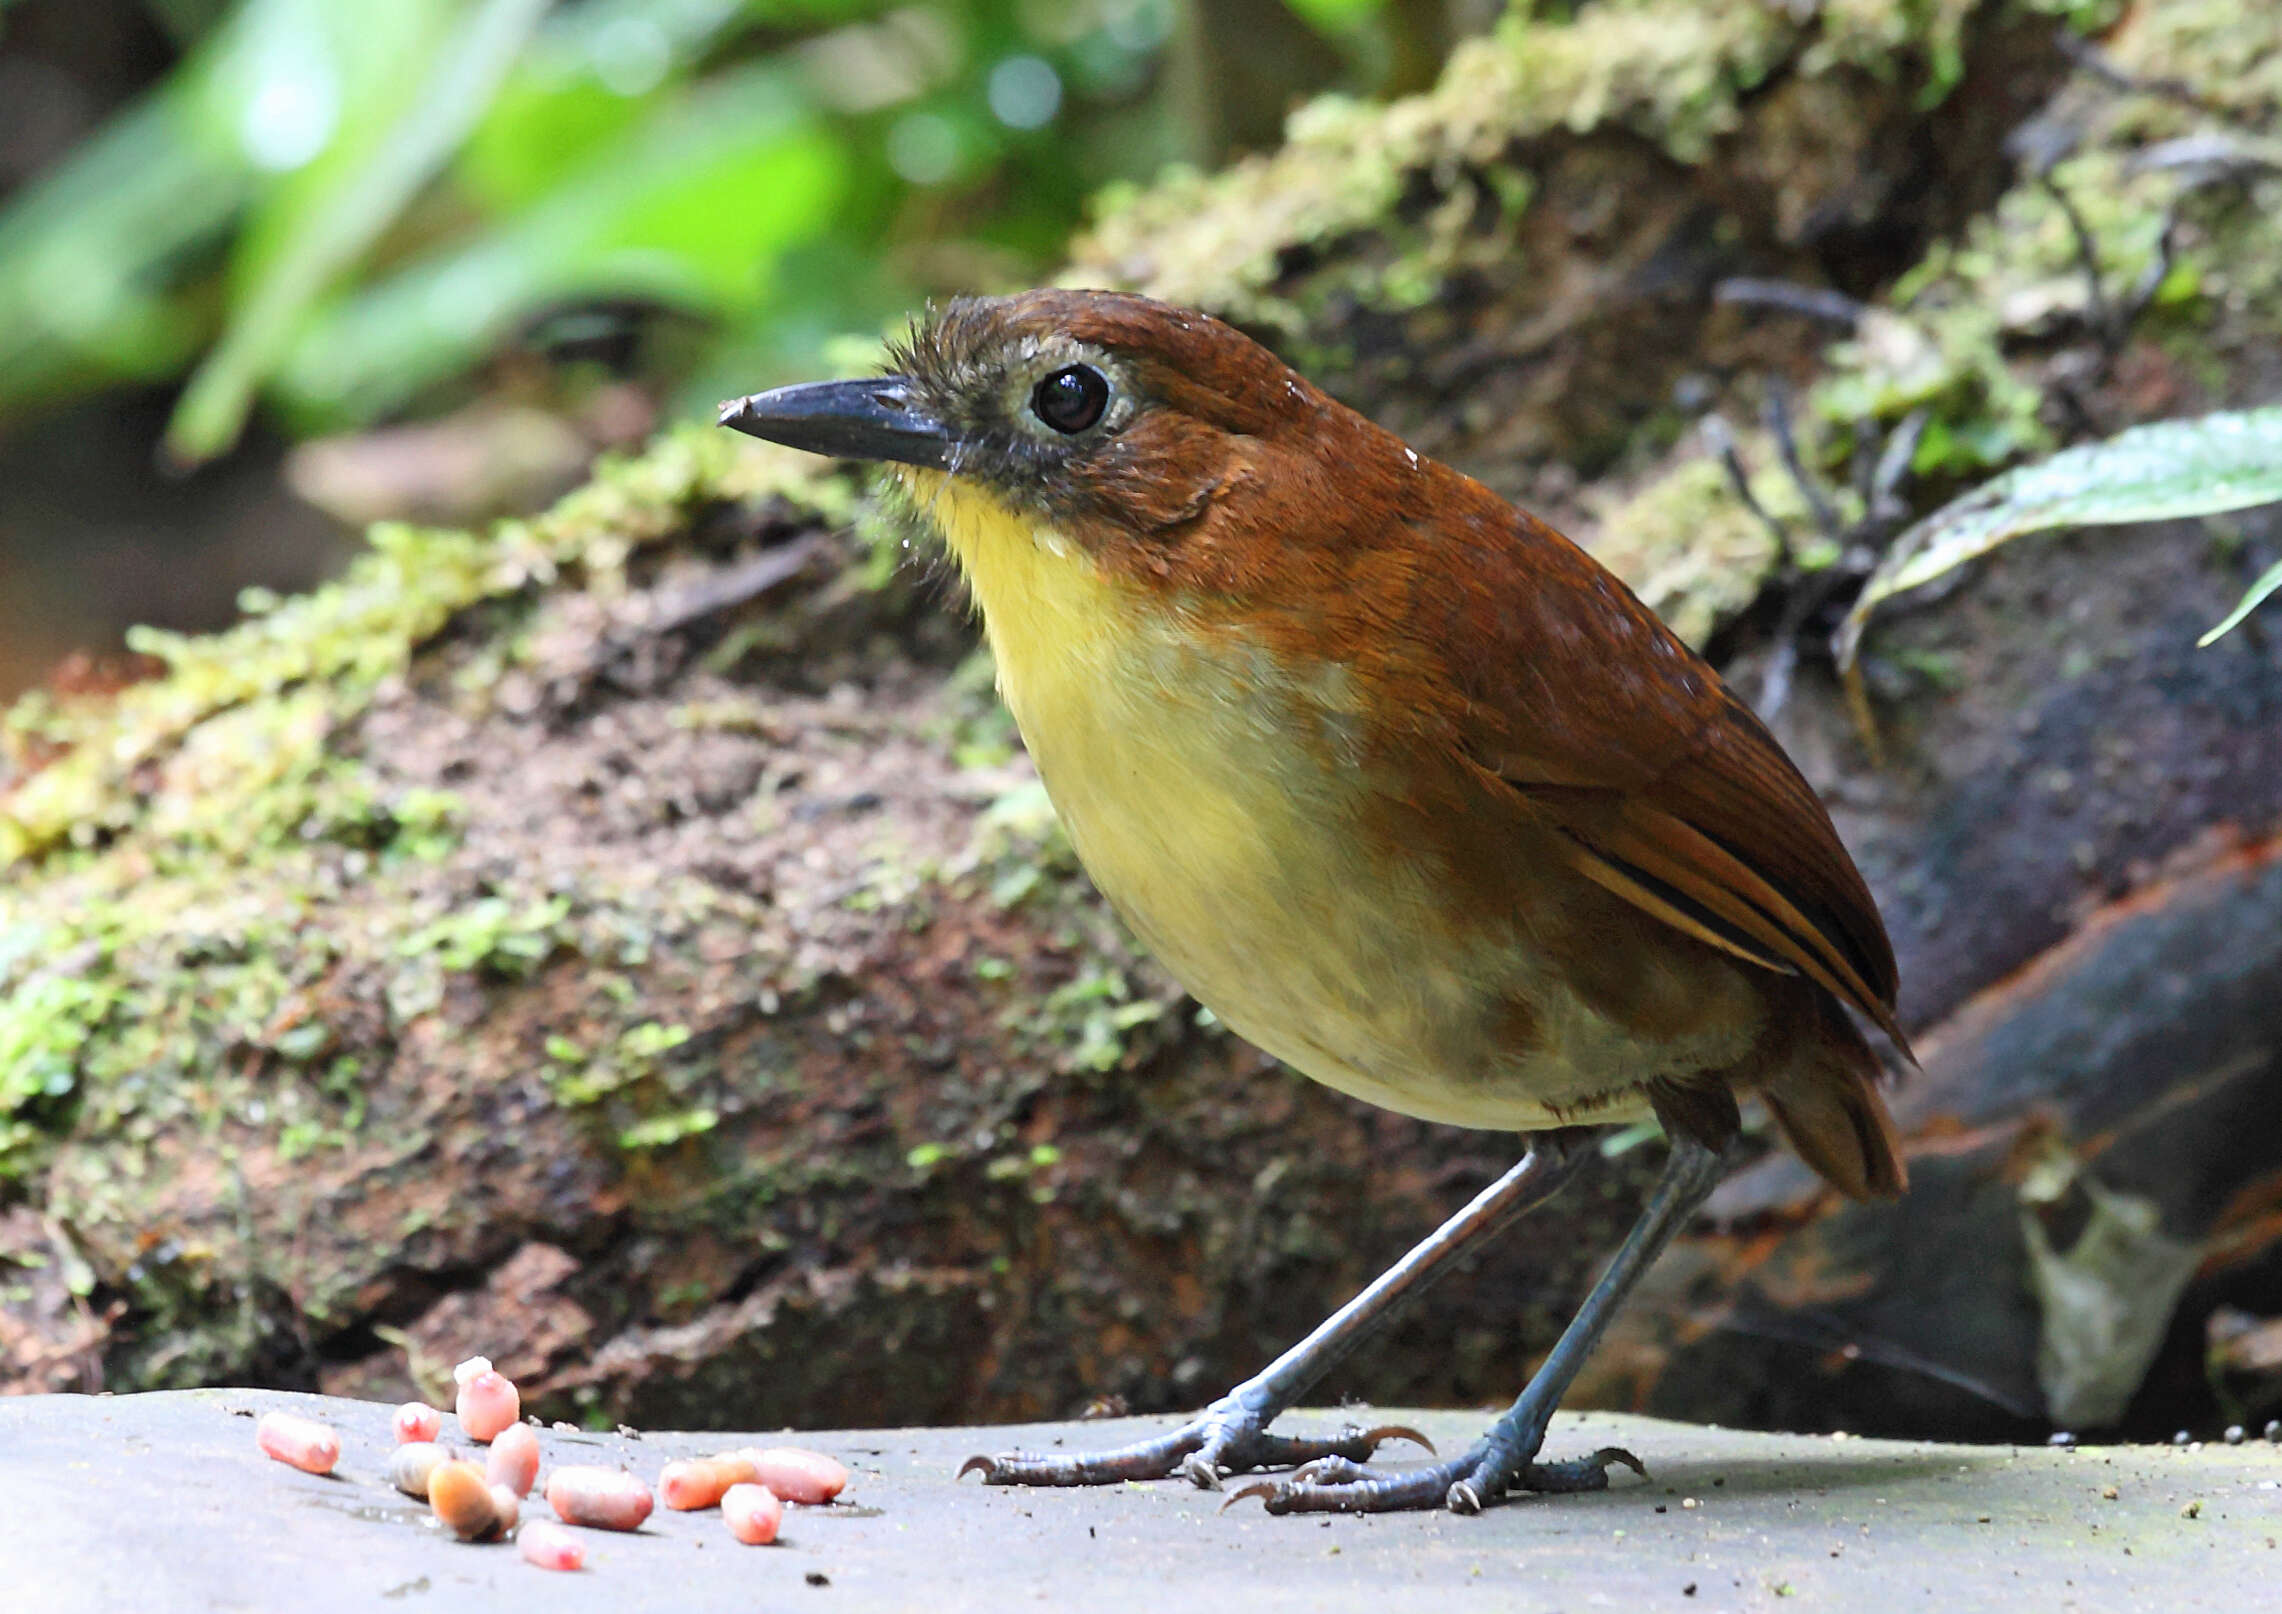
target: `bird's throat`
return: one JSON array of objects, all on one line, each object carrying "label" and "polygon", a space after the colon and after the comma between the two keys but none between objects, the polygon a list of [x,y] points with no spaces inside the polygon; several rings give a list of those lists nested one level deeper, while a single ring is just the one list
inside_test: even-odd
[{"label": "bird's throat", "polygon": [[1114,694],[1129,653],[1144,630],[1150,604],[1128,585],[1112,578],[1076,540],[1006,506],[990,492],[964,480],[931,471],[906,469],[903,479],[918,511],[936,529],[967,580],[984,619],[985,631],[998,666],[999,688],[1033,749],[1077,725],[1077,705],[1091,706]]}]

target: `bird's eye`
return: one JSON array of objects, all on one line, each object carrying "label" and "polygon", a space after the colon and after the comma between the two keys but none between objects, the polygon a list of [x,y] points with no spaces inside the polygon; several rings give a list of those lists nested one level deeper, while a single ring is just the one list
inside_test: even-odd
[{"label": "bird's eye", "polygon": [[1065,435],[1072,435],[1090,428],[1103,417],[1109,397],[1109,383],[1099,371],[1086,365],[1071,365],[1058,370],[1042,379],[1033,390],[1030,409],[1044,424]]}]

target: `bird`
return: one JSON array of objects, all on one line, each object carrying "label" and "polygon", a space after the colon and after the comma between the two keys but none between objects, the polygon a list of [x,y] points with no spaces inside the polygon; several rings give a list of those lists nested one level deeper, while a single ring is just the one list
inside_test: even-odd
[{"label": "bird", "polygon": [[[1182,1475],[1208,1488],[1241,1473],[1271,1513],[1482,1507],[1523,1492],[1600,1488],[1629,1451],[1542,1459],[1552,1413],[1625,1295],[1736,1158],[1743,1098],[1756,1097],[1793,1150],[1842,1195],[1866,1200],[1902,1194],[1907,1173],[1866,1022],[1907,1062],[1892,950],[1876,905],[1817,795],[1750,707],[1614,575],[1552,527],[1336,400],[1244,333],[1209,315],[1124,292],[1050,288],[932,307],[890,351],[886,375],[783,386],[722,404],[721,425],[794,448],[891,467],[890,494],[949,551],[978,610],[1002,696],[1084,869],[1137,939],[1223,1024],[1302,1075],[1378,1106],[1443,1124],[1526,1134],[1523,1159],[1304,1340],[1176,1429],[1107,1452],[979,1455],[966,1466],[994,1484],[1083,1485]],[[1269,1425],[1455,1260],[1555,1192],[1591,1153],[1594,1128],[1653,1119],[1672,1152],[1635,1226],[1517,1400],[1462,1454],[1407,1466],[1374,1460],[1398,1428],[1287,1436]]]}]

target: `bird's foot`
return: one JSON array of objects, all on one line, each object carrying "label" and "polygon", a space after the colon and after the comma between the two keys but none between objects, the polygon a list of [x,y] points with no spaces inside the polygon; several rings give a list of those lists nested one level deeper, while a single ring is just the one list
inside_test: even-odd
[{"label": "bird's foot", "polygon": [[958,1476],[980,1471],[987,1485],[1078,1486],[1163,1478],[1179,1472],[1201,1488],[1218,1490],[1222,1478],[1230,1474],[1332,1461],[1354,1464],[1367,1460],[1387,1440],[1407,1438],[1433,1453],[1431,1441],[1414,1429],[1392,1425],[1369,1428],[1353,1425],[1325,1438],[1289,1437],[1266,1432],[1270,1415],[1223,1400],[1168,1434],[1085,1455],[1017,1452],[971,1457],[961,1468]]},{"label": "bird's foot", "polygon": [[1513,1492],[1563,1493],[1606,1489],[1610,1465],[1619,1463],[1646,1477],[1645,1467],[1633,1453],[1607,1446],[1582,1459],[1554,1464],[1501,1456],[1493,1440],[1485,1440],[1451,1461],[1413,1469],[1379,1469],[1337,1454],[1314,1461],[1284,1479],[1263,1481],[1233,1492],[1228,1504],[1258,1496],[1270,1514],[1309,1512],[1374,1513],[1446,1507],[1454,1513],[1473,1514]]}]

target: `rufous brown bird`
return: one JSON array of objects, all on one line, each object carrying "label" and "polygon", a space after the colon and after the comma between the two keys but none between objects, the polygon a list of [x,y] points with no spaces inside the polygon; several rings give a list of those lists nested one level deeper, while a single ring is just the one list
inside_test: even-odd
[{"label": "rufous brown bird", "polygon": [[[1009,707],[1084,867],[1137,937],[1226,1025],[1307,1076],[1396,1111],[1454,1125],[1534,1133],[1524,1161],[1292,1351],[1167,1436],[1092,1456],[1016,1453],[973,1460],[990,1483],[1066,1485],[1302,1465],[1255,1490],[1273,1511],[1479,1506],[1513,1490],[1597,1487],[1621,1452],[1539,1463],[1550,1415],[1623,1294],[1716,1183],[1750,1094],[1807,1163],[1847,1196],[1898,1195],[1906,1173],[1858,1014],[1895,1040],[1896,969],[1877,909],[1816,796],[1754,713],[1611,573],[1543,522],[1344,407],[1228,324],[1132,295],[1050,290],[953,303],[918,325],[881,378],[785,387],[724,405],[723,424],[805,450],[893,463],[912,512],[938,533],[971,585]],[[1269,1422],[1470,1243],[1549,1195],[1580,1163],[1582,1127],[1655,1117],[1672,1141],[1671,1161],[1640,1221],[1522,1396],[1474,1447],[1453,1460],[1400,1469],[1367,1465],[1387,1429],[1308,1439],[1269,1433]]]}]

